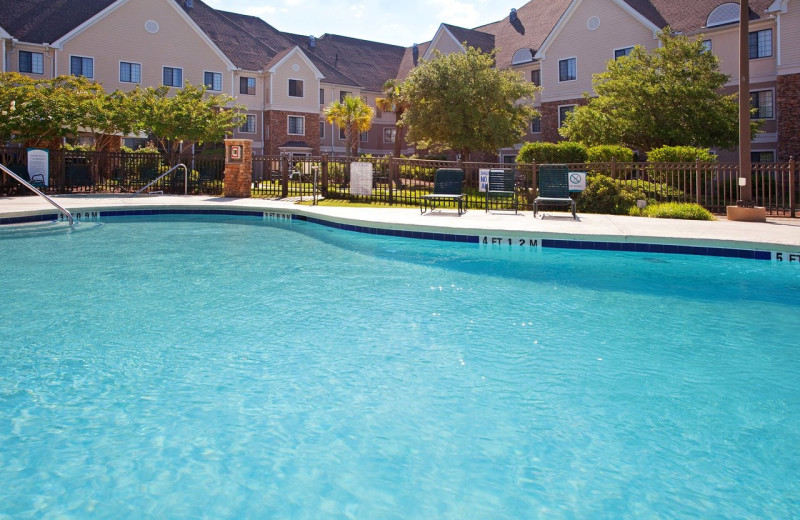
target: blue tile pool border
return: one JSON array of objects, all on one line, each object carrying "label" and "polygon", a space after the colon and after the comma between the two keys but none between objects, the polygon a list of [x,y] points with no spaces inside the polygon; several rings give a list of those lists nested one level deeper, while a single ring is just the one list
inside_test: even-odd
[{"label": "blue tile pool border", "polygon": [[[590,250],[707,256],[761,260],[772,260],[772,251],[702,246],[659,244],[632,242],[616,242],[563,239],[541,239],[541,248]],[[342,223],[303,215],[291,214],[292,220],[298,220],[343,230],[376,235],[464,243],[478,244],[481,236],[440,232],[415,231],[402,229],[389,229]],[[107,210],[78,212],[74,214],[98,215],[102,218],[136,216],[176,215],[200,215],[245,216],[263,218],[265,211],[220,209],[133,209],[131,210]],[[57,213],[0,218],[0,226],[5,225],[53,221],[57,221],[61,216]]]}]

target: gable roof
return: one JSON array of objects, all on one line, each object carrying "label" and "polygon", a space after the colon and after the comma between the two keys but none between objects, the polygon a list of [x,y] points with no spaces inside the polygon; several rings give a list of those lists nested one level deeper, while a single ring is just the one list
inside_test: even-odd
[{"label": "gable roof", "polygon": [[[629,5],[646,16],[649,10],[653,9],[663,17],[664,23],[660,28],[669,25],[673,31],[689,34],[699,32],[705,29],[705,24],[710,13],[721,4],[729,2],[731,0],[626,0]],[[767,12],[773,0],[749,0],[750,16],[750,21],[758,20],[770,17]]]},{"label": "gable roof", "polygon": [[466,42],[468,46],[481,50],[483,52],[490,52],[495,46],[495,38],[493,34],[472,29],[468,29],[448,24],[442,24],[456,39],[456,41],[462,44]]},{"label": "gable roof", "polygon": [[516,18],[513,22],[508,15],[499,21],[477,27],[476,30],[494,35],[494,45],[497,50],[496,57],[496,62],[499,67],[505,68],[510,66],[515,52],[522,48],[538,50],[566,10],[572,0],[532,0],[516,10]]},{"label": "gable roof", "polygon": [[41,44],[54,42],[113,4],[116,0],[0,0],[0,26],[8,32],[10,36],[22,42]]}]

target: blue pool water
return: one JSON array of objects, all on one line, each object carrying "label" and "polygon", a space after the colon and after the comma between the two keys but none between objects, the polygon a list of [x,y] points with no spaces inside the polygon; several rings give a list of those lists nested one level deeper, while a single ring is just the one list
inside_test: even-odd
[{"label": "blue pool water", "polygon": [[797,518],[800,512],[800,270],[763,261],[687,256],[553,250],[535,251],[362,235],[304,222],[270,224],[247,217],[116,218],[49,233],[0,232],[0,518],[355,518],[359,519],[676,518]]}]

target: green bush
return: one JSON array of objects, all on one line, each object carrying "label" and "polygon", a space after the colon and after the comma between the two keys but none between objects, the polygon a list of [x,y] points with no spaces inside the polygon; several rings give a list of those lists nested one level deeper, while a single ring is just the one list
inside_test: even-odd
[{"label": "green bush", "polygon": [[587,186],[577,199],[578,210],[582,212],[623,215],[629,214],[631,209],[635,207],[637,199],[645,199],[644,194],[627,185],[618,184],[610,177],[605,175],[589,174],[587,178]]},{"label": "green bush", "polygon": [[682,203],[671,202],[649,205],[642,210],[640,214],[647,217],[656,218],[665,218],[691,220],[715,220],[715,217],[707,210],[698,204],[692,203]]},{"label": "green bush", "polygon": [[587,154],[586,147],[578,143],[568,142],[564,141],[557,144],[544,142],[533,142],[525,143],[520,150],[517,156],[517,163],[525,163],[529,164],[535,162],[539,164],[582,163],[587,161]]},{"label": "green bush", "polygon": [[619,145],[597,145],[586,149],[588,162],[611,162],[613,158],[618,162],[633,162],[634,158],[634,154],[632,150],[626,147]]},{"label": "green bush", "polygon": [[694,162],[698,161],[705,162],[716,162],[717,157],[713,154],[708,149],[688,146],[664,146],[651,150],[647,155],[649,162]]}]

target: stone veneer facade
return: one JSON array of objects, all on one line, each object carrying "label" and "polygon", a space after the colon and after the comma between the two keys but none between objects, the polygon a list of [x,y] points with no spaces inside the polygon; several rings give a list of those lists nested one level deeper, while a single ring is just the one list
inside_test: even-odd
[{"label": "stone veneer facade", "polygon": [[[319,155],[320,151],[319,114],[307,113],[297,112],[299,113],[273,110],[264,113],[264,119],[267,126],[264,130],[267,137],[264,152],[267,155],[276,155],[280,153],[279,148],[287,142],[305,142],[310,147],[312,155]],[[288,116],[295,116],[304,117],[304,135],[290,135],[288,132]]]},{"label": "stone veneer facade", "polygon": [[563,140],[558,131],[559,127],[558,114],[558,107],[566,105],[584,105],[588,102],[583,97],[578,99],[564,100],[553,102],[543,102],[538,109],[541,114],[541,134],[535,134],[541,136],[541,140],[547,142],[557,142]]},{"label": "stone veneer facade", "polygon": [[787,161],[791,155],[796,159],[800,159],[800,74],[792,74],[790,75],[782,75],[777,77],[777,94],[778,140],[777,161]]},{"label": "stone veneer facade", "polygon": [[[225,148],[226,152],[225,171],[223,187],[223,195],[226,197],[241,198],[249,198],[251,195],[252,173],[252,140],[246,139],[225,139]],[[242,146],[241,160],[230,160],[230,149],[234,146]]]}]

